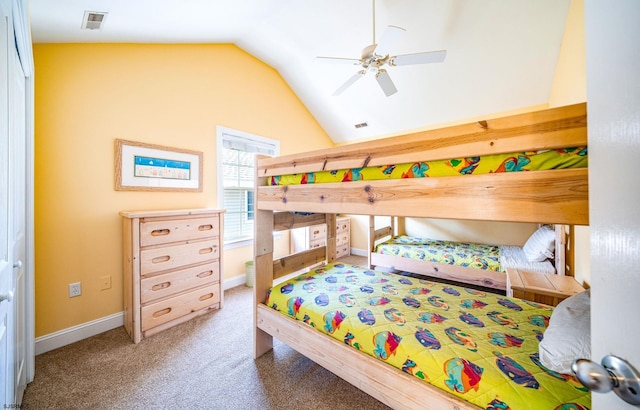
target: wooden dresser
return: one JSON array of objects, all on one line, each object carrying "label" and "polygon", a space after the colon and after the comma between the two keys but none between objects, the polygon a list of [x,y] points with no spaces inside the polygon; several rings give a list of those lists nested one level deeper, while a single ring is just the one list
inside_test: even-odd
[{"label": "wooden dresser", "polygon": [[210,209],[193,209],[187,210],[120,212],[123,224],[124,311],[124,321],[125,329],[135,343],[139,343],[142,339],[212,310],[221,308],[223,303],[222,278],[222,265],[223,211]]},{"label": "wooden dresser", "polygon": [[338,258],[350,255],[350,219],[347,217],[338,217],[336,220],[336,226],[337,230],[336,237],[336,258]]},{"label": "wooden dresser", "polygon": [[[313,226],[291,230],[291,253],[296,253],[304,250],[317,248],[326,245],[327,231],[326,223]],[[336,217],[336,258],[350,255],[350,219],[347,217]]]}]

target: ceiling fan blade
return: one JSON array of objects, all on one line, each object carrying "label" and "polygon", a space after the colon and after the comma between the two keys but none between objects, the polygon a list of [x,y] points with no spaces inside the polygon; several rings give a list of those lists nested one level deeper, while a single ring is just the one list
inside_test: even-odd
[{"label": "ceiling fan blade", "polygon": [[376,79],[386,96],[388,97],[396,93],[397,90],[386,70],[380,68],[376,75]]},{"label": "ceiling fan blade", "polygon": [[375,54],[382,56],[389,55],[390,51],[399,41],[404,35],[406,31],[405,29],[395,26],[389,25],[381,37],[379,41],[375,50]]},{"label": "ceiling fan blade", "polygon": [[389,65],[393,66],[410,65],[416,64],[437,63],[443,62],[447,54],[447,50],[439,50],[441,51],[424,52],[420,53],[408,54],[394,56],[389,59]]},{"label": "ceiling fan blade", "polygon": [[358,59],[349,58],[335,57],[329,57],[317,56],[319,57],[315,57],[315,61],[318,62],[326,63],[339,64],[344,64],[359,65],[362,61]]},{"label": "ceiling fan blade", "polygon": [[332,96],[338,96],[358,80],[363,77],[366,73],[366,70],[361,70],[348,79],[347,81],[332,94]]}]

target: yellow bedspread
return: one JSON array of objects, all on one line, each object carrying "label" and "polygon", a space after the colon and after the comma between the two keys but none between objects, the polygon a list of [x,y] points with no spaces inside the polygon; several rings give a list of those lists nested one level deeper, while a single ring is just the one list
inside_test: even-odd
[{"label": "yellow bedspread", "polygon": [[503,271],[500,264],[500,245],[494,245],[459,242],[426,238],[412,237],[404,235],[399,235],[377,245],[374,252],[382,254],[398,256],[418,260],[473,268],[501,272]]},{"label": "yellow bedspread", "polygon": [[343,264],[332,264],[287,281],[269,290],[267,305],[343,342],[465,400],[486,409],[589,409],[590,393],[572,376],[555,373],[542,366],[538,359],[538,346],[553,311],[552,307],[484,292],[388,273],[384,273]]},{"label": "yellow bedspread", "polygon": [[504,172],[513,172],[573,168],[584,168],[588,166],[587,147],[573,147],[560,149],[490,155],[478,157],[472,157],[371,167],[347,169],[275,176],[269,178],[269,185],[284,185],[375,180],[470,175]]}]

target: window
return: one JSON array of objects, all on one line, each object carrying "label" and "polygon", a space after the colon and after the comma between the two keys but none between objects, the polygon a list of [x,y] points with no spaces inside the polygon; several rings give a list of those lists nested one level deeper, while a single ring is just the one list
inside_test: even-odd
[{"label": "window", "polygon": [[279,141],[274,140],[223,127],[217,126],[218,179],[218,196],[221,207],[226,210],[224,217],[224,240],[225,244],[233,243],[242,246],[253,239],[254,225],[254,194],[255,154],[275,156],[279,154]]}]

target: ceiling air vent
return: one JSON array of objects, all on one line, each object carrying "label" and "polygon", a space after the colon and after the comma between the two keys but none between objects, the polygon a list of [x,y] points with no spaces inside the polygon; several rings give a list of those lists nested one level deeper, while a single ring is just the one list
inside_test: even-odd
[{"label": "ceiling air vent", "polygon": [[103,26],[105,20],[108,13],[104,12],[99,12],[85,11],[83,21],[81,28],[91,30],[101,30]]},{"label": "ceiling air vent", "polygon": [[368,123],[366,122],[362,122],[364,123],[355,124],[355,128],[357,129],[365,127],[368,127]]}]

